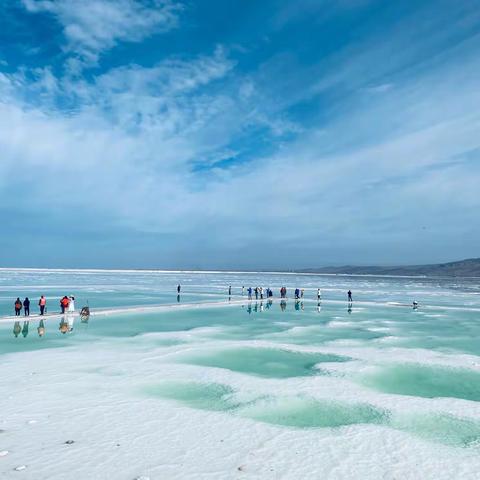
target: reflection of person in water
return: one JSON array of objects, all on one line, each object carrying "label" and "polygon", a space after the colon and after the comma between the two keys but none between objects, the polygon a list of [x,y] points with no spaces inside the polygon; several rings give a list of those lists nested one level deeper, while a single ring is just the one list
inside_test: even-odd
[{"label": "reflection of person in water", "polygon": [[348,305],[347,311],[350,315],[352,312],[352,306],[350,302]]},{"label": "reflection of person in water", "polygon": [[21,332],[22,329],[19,321],[16,321],[14,324],[13,333],[16,338],[18,337]]},{"label": "reflection of person in water", "polygon": [[286,309],[286,301],[284,300],[283,299],[280,303],[280,307],[282,311],[285,311]]},{"label": "reflection of person in water", "polygon": [[317,305],[317,312],[320,313],[321,311],[321,302],[318,302]]},{"label": "reflection of person in water", "polygon": [[295,310],[298,311],[299,311],[300,305],[300,304],[299,300],[296,300],[295,303]]},{"label": "reflection of person in water", "polygon": [[29,321],[24,321],[23,327],[22,330],[22,334],[25,339],[28,335],[29,329]]},{"label": "reflection of person in water", "polygon": [[250,302],[247,307],[247,310],[248,314],[251,314],[252,310],[252,306]]},{"label": "reflection of person in water", "polygon": [[65,320],[65,318],[62,318],[62,319],[59,326],[59,330],[62,334],[66,334],[67,333],[69,329],[68,324]]},{"label": "reflection of person in water", "polygon": [[45,333],[45,327],[43,319],[42,318],[39,323],[38,329],[37,329],[39,337],[43,337]]},{"label": "reflection of person in water", "polygon": [[180,303],[180,295],[177,295],[177,302]]},{"label": "reflection of person in water", "polygon": [[74,315],[69,314],[71,315],[66,315],[66,321],[68,326],[68,330],[69,332],[73,331],[74,321],[75,318]]}]

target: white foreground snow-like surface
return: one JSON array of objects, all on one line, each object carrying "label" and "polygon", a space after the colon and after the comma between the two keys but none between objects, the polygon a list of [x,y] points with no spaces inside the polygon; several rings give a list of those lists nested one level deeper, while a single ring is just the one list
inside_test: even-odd
[{"label": "white foreground snow-like surface", "polygon": [[[47,480],[84,479],[105,479],[132,480],[136,478],[165,479],[413,479],[477,479],[480,468],[479,448],[452,447],[424,440],[413,435],[383,425],[356,425],[334,428],[297,429],[266,424],[225,412],[193,409],[165,399],[147,397],[142,390],[146,385],[154,385],[164,380],[180,379],[227,384],[238,390],[261,393],[272,392],[280,396],[299,392],[320,398],[328,396],[347,401],[364,401],[403,411],[440,409],[460,413],[475,403],[459,399],[428,399],[375,393],[360,386],[354,387],[343,378],[301,377],[282,379],[266,379],[216,368],[205,368],[172,362],[178,354],[191,351],[191,345],[185,344],[166,348],[146,349],[140,344],[126,349],[123,339],[116,344],[101,342],[89,345],[14,354],[2,358],[0,449],[9,451],[0,461],[0,478]],[[470,409],[470,415],[480,419],[480,407]],[[223,342],[222,346],[238,347],[236,342]],[[216,348],[205,343],[201,349]]]}]

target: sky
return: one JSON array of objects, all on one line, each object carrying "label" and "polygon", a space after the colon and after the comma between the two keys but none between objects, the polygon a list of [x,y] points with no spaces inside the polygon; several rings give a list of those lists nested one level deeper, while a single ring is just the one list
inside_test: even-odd
[{"label": "sky", "polygon": [[480,256],[480,11],[477,1],[425,0],[261,0],[0,0],[0,266],[24,267],[214,269],[301,269],[328,265],[363,264],[390,265],[432,263]]}]

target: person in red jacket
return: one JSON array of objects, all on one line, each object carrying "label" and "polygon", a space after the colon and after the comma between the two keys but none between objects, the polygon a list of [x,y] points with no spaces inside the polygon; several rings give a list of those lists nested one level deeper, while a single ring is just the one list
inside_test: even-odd
[{"label": "person in red jacket", "polygon": [[17,297],[17,298],[14,305],[15,309],[15,316],[19,316],[22,309],[22,303],[19,297]]},{"label": "person in red jacket", "polygon": [[46,299],[44,295],[42,295],[40,299],[38,304],[40,308],[40,315],[44,315],[46,307]]},{"label": "person in red jacket", "polygon": [[61,309],[62,311],[62,315],[67,310],[70,302],[67,296],[65,296],[61,299],[60,303]]}]

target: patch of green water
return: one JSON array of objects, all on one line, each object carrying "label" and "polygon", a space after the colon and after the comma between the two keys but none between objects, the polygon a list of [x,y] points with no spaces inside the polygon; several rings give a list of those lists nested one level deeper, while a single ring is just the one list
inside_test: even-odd
[{"label": "patch of green water", "polygon": [[299,352],[269,348],[252,348],[248,347],[217,351],[213,352],[182,355],[178,357],[178,362],[203,366],[222,368],[237,372],[245,373],[258,376],[272,378],[283,378],[315,375],[328,373],[315,367],[318,363],[335,362],[346,362],[351,358],[330,354]]},{"label": "patch of green water", "polygon": [[292,397],[284,397],[263,399],[243,407],[238,410],[239,415],[270,424],[299,428],[337,427],[356,424],[382,424],[388,420],[388,413],[367,404],[350,404],[336,401],[318,400],[309,397],[296,396]]},{"label": "patch of green water", "polygon": [[480,422],[443,413],[428,414],[412,413],[393,413],[366,403],[350,403],[331,400],[320,400],[305,396],[253,397],[242,399],[230,386],[214,383],[208,384],[193,382],[181,382],[167,381],[157,385],[146,387],[143,392],[149,396],[173,400],[191,408],[203,410],[228,412],[234,415],[269,424],[297,429],[330,428],[362,424],[379,425],[406,432],[424,440],[455,447],[472,447],[480,444]]},{"label": "patch of green water", "polygon": [[480,444],[480,423],[471,419],[461,418],[446,414],[417,414],[413,415],[399,415],[392,418],[391,426],[396,429],[408,432],[426,440],[432,441],[452,446],[462,447],[466,447]]},{"label": "patch of green water", "polygon": [[393,365],[383,368],[376,372],[362,378],[362,383],[369,387],[382,392],[395,394],[415,396],[428,398],[443,397],[450,397],[476,401],[480,401],[480,373],[464,369],[433,366],[424,366],[415,364]]},{"label": "patch of green water", "polygon": [[166,381],[157,385],[146,387],[143,391],[150,396],[174,400],[192,408],[216,411],[225,411],[233,409],[239,405],[232,400],[234,392],[232,388],[222,384],[212,383],[208,384],[192,382]]}]

